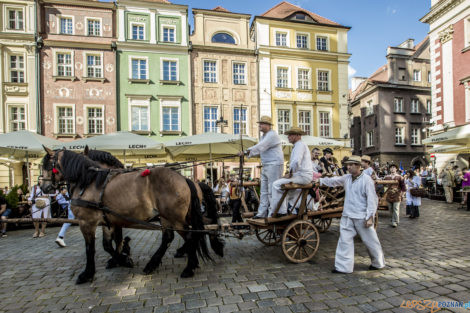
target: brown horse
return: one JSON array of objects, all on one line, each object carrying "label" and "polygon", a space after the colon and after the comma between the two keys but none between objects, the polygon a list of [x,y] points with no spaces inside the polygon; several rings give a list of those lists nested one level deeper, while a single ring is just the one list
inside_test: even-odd
[{"label": "brown horse", "polygon": [[[46,193],[48,189],[55,188],[62,181],[68,182],[72,187],[71,196],[72,200],[82,200],[81,205],[72,205],[72,210],[79,221],[80,228],[85,240],[87,261],[85,270],[78,276],[77,283],[83,283],[92,280],[95,272],[95,232],[98,225],[107,223],[121,227],[131,227],[136,224],[132,219],[143,221],[149,221],[158,216],[163,230],[162,242],[160,247],[152,257],[144,269],[144,273],[150,274],[158,267],[168,247],[174,238],[174,229],[185,239],[185,251],[188,256],[188,262],[180,277],[192,277],[199,263],[198,255],[204,258],[211,259],[207,248],[200,202],[202,197],[195,184],[169,168],[157,167],[145,171],[117,172],[100,168],[99,164],[80,154],[65,150],[54,151],[45,148],[47,153],[43,160],[42,169],[44,179],[41,187]],[[223,256],[223,242],[216,236],[211,236],[211,245],[216,254]],[[83,205],[83,200],[93,204],[100,205],[101,210],[92,205]],[[102,208],[109,208],[110,212],[103,211]]]}]

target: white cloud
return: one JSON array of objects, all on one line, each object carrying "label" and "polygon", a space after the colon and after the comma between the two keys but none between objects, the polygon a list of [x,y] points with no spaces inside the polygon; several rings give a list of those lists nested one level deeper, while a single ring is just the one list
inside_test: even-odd
[{"label": "white cloud", "polygon": [[387,10],[387,15],[393,15],[397,13],[397,9],[390,6],[387,6],[386,12]]},{"label": "white cloud", "polygon": [[348,65],[348,77],[351,77],[355,75],[357,71],[350,65]]}]

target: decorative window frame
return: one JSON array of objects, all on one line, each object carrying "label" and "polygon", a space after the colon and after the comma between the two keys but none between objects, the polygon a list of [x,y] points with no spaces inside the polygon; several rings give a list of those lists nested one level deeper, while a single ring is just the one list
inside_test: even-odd
[{"label": "decorative window frame", "polygon": [[[83,107],[84,108],[83,113],[83,118],[85,126],[84,128],[85,132],[85,135],[97,135],[104,134],[107,132],[105,131],[106,125],[106,116],[105,105],[103,104],[84,104]],[[102,118],[103,122],[103,132],[101,133],[90,133],[89,131],[88,118],[88,109],[90,109],[91,108],[97,108],[102,109],[103,114]]]},{"label": "decorative window frame", "polygon": [[[311,38],[310,33],[306,32],[300,32],[296,31],[295,34],[295,48],[298,49],[305,49],[309,50],[311,47],[310,36]],[[306,35],[307,37],[307,47],[303,48],[297,47],[297,36],[300,35]]]},{"label": "decorative window frame", "polygon": [[[292,88],[291,66],[289,65],[276,64],[275,67],[275,85],[274,83],[275,88],[279,89],[283,89],[287,88],[288,89]],[[278,87],[277,84],[278,76],[277,78],[278,72],[277,74],[278,68],[287,68],[287,87]]]},{"label": "decorative window frame", "polygon": [[284,104],[275,104],[275,126],[277,127],[277,131],[279,134],[279,110],[287,110],[289,111],[290,119],[289,125],[287,129],[291,128],[293,124],[293,109],[292,105]]},{"label": "decorative window frame", "polygon": [[[76,122],[77,124],[76,118],[77,120],[75,104],[65,103],[55,103],[53,104],[54,114],[54,122],[55,120],[54,127],[54,134],[59,135],[75,135],[76,133]],[[65,133],[59,133],[59,122],[58,109],[64,107],[72,108],[73,120],[73,130],[71,134]]]},{"label": "decorative window frame", "polygon": [[[205,122],[204,113],[205,108],[217,108],[217,115],[216,120],[218,120],[221,114],[221,105],[219,104],[205,104],[203,105],[202,106],[202,133],[206,133],[204,123]],[[220,126],[216,126],[218,125],[216,123],[215,131],[216,133],[220,133]]]},{"label": "decorative window frame", "polygon": [[[235,33],[231,30],[227,29],[218,29],[217,31],[211,34],[210,39],[210,43],[213,44],[234,45],[239,45],[241,41],[237,33]],[[235,43],[217,42],[213,42],[212,39],[215,35],[220,34],[220,33],[229,35],[234,39]]]},{"label": "decorative window frame", "polygon": [[297,105],[297,123],[299,128],[300,126],[300,122],[299,124],[300,118],[300,111],[309,111],[310,113],[310,133],[305,135],[309,135],[313,136],[314,132],[314,111],[312,107],[313,106],[303,106],[299,105],[298,107]]},{"label": "decorative window frame", "polygon": [[6,103],[6,115],[7,121],[6,125],[9,132],[12,132],[11,125],[12,120],[11,117],[11,108],[16,107],[20,108],[23,107],[24,109],[25,118],[24,120],[25,126],[25,130],[28,129],[28,107],[26,103]]},{"label": "decorative window frame", "polygon": [[[405,113],[404,104],[404,98],[402,97],[394,97],[393,104],[393,112],[396,113]],[[401,105],[401,109],[400,111],[396,110],[396,106],[395,101],[397,99],[401,100],[400,107]]]},{"label": "decorative window frame", "polygon": [[[27,60],[27,56],[25,52],[23,51],[14,51],[8,50],[10,51],[5,51],[6,60],[6,64],[5,68],[7,69],[7,75],[6,73],[7,78],[7,82],[11,82],[11,62],[10,57],[13,56],[23,56],[23,62],[24,66],[23,70],[24,76],[24,83],[27,83],[28,81]],[[20,84],[22,83],[17,83]]]},{"label": "decorative window frame", "polygon": [[[287,29],[275,28],[272,29],[273,33],[273,46],[276,47],[285,47],[289,48],[291,47],[290,36],[291,31]],[[276,34],[279,33],[286,34],[286,46],[276,44]]]},{"label": "decorative window frame", "polygon": [[[413,69],[413,81],[417,82],[421,82],[422,80],[422,71],[418,69]],[[415,77],[416,72],[417,74]]]},{"label": "decorative window frame", "polygon": [[[180,97],[159,97],[159,108],[160,114],[159,131],[161,136],[166,133],[178,132],[178,134],[180,134],[182,130],[182,121],[181,106],[182,98]],[[163,108],[166,107],[174,107],[178,108],[178,130],[174,131],[163,130]],[[174,103],[164,104],[165,101],[175,102]]]},{"label": "decorative window frame", "polygon": [[[219,82],[219,64],[218,60],[214,59],[202,59],[201,66],[202,64],[202,82],[204,83],[211,84],[215,84]],[[205,71],[204,66],[206,61],[211,62],[215,62],[216,64],[216,72],[215,82],[206,82],[204,77]]]},{"label": "decorative window frame", "polygon": [[[3,28],[5,31],[12,32],[25,32],[27,28],[26,25],[28,20],[27,19],[26,14],[27,10],[25,10],[25,6],[10,4],[5,4],[4,6],[3,15],[4,19]],[[11,10],[22,10],[23,12],[23,28],[21,29],[10,29],[9,26],[9,18],[8,11]]]},{"label": "decorative window frame", "polygon": [[[318,51],[329,52],[331,50],[330,41],[330,36],[327,34],[315,34],[315,50]],[[326,42],[326,50],[319,50],[317,44],[317,38],[319,37],[325,37],[327,39]]]},{"label": "decorative window frame", "polygon": [[[128,131],[133,132],[146,132],[150,133],[151,131],[151,101],[150,97],[146,96],[138,97],[129,97],[131,96],[127,97],[128,109]],[[143,107],[147,107],[148,111],[148,115],[147,120],[149,126],[149,130],[133,130],[132,127],[132,107],[134,106]],[[134,102],[142,102],[140,103],[132,103]]]},{"label": "decorative window frame", "polygon": [[[331,75],[332,71],[331,69],[323,68],[317,68],[316,71],[316,87],[315,89],[319,92],[331,92],[332,90],[332,79]],[[328,72],[328,90],[320,90],[318,87],[319,82],[318,77],[319,71],[323,71]]]},{"label": "decorative window frame", "polygon": [[175,82],[179,82],[180,80],[179,67],[179,60],[178,58],[174,58],[162,57],[160,59],[160,81],[173,81],[171,80],[164,80],[163,78],[164,74],[163,69],[163,62],[166,61],[172,62],[176,62],[176,78]]},{"label": "decorative window frame", "polygon": [[[419,114],[421,113],[420,108],[421,101],[417,98],[411,98],[410,105],[410,113],[413,114]],[[417,111],[413,110],[413,107],[415,103],[417,103],[416,110]]]},{"label": "decorative window frame", "polygon": [[[177,26],[175,25],[165,24],[161,24],[160,27],[160,42],[167,43],[176,43],[178,42],[177,37]],[[174,41],[164,41],[164,31],[163,33],[164,28],[170,28],[174,29]]]},{"label": "decorative window frame", "polygon": [[[319,107],[317,110],[317,131],[318,137],[325,138],[333,138],[333,129],[332,125],[333,119],[333,111],[331,107],[330,108],[326,107]],[[330,136],[326,137],[322,137],[321,135],[320,126],[320,113],[329,113],[329,124]]]},{"label": "decorative window frame", "polygon": [[[101,17],[90,17],[86,16],[85,19],[86,36],[95,37],[102,37],[103,35],[103,22]],[[100,30],[99,35],[90,35],[88,32],[88,21],[91,21],[89,20],[99,21],[100,23]]]},{"label": "decorative window frame", "polygon": [[[133,22],[129,22],[129,38],[127,39],[131,40],[140,41],[144,41],[148,40],[146,34],[146,23],[142,22],[138,22],[132,21]],[[134,25],[139,26],[143,26],[143,32],[144,38],[142,39],[137,39],[133,38],[133,27]]]},{"label": "decorative window frame", "polygon": [[[406,145],[406,140],[405,136],[406,130],[405,126],[395,126],[394,133],[394,144],[397,145]],[[402,130],[401,133],[402,142],[400,143],[397,142],[397,129],[401,129]]]},{"label": "decorative window frame", "polygon": [[[100,78],[104,78],[104,53],[102,52],[97,52],[87,51],[83,53],[83,77],[86,78],[92,78],[90,79],[96,78],[96,79]],[[101,77],[88,77],[88,66],[87,57],[90,56],[100,56],[101,60],[101,73],[102,73]]]},{"label": "decorative window frame", "polygon": [[[246,105],[238,106],[233,105],[231,112],[232,114],[232,134],[234,134],[235,128],[234,110],[237,109],[245,109],[246,111],[246,135],[249,136],[250,132],[250,107]],[[238,133],[237,135],[239,135]]]},{"label": "decorative window frame", "polygon": [[[412,146],[420,146],[421,144],[422,139],[421,138],[421,129],[419,128],[411,128],[410,131],[410,142]],[[417,133],[417,143],[413,143],[413,131],[416,131]]]},{"label": "decorative window frame", "polygon": [[[149,60],[148,56],[141,56],[133,55],[129,55],[128,58],[128,64],[129,76],[128,78],[132,80],[132,79],[143,80],[147,80],[151,79],[149,77],[150,72],[149,71]],[[140,60],[146,60],[146,74],[147,78],[145,79],[137,78],[133,78],[132,75],[132,60],[135,60],[133,59]]]},{"label": "decorative window frame", "polygon": [[[374,147],[374,130],[370,130],[372,131],[366,131],[366,148]],[[371,134],[371,142],[369,142],[369,134]]]},{"label": "decorative window frame", "polygon": [[[71,15],[67,15],[59,14],[60,15],[56,15],[57,21],[57,34],[64,35],[75,35],[75,16]],[[61,19],[63,18],[72,19],[72,32],[71,34],[67,33],[61,33]]]},{"label": "decorative window frame", "polygon": [[[311,90],[313,89],[312,84],[312,69],[308,67],[302,66],[296,66],[296,86],[297,90],[305,91],[307,90]],[[299,80],[298,78],[299,70],[307,70],[308,72],[308,84],[307,89],[300,89],[299,86]]]},{"label": "decorative window frame", "polygon": [[[70,54],[71,56],[71,75],[70,77],[75,77],[75,51],[71,49],[53,49],[53,76],[59,77],[58,74],[58,61],[57,63],[58,58],[57,55],[61,53],[66,54]],[[70,76],[59,76],[62,77],[68,77]]]},{"label": "decorative window frame", "polygon": [[464,49],[469,48],[470,48],[470,18],[468,15],[464,20]]},{"label": "decorative window frame", "polygon": [[[236,60],[232,61],[231,68],[232,84],[235,85],[239,86],[240,85],[248,85],[248,63],[245,61],[234,61]],[[234,65],[237,64],[243,64],[245,67],[244,79],[243,83],[241,83],[235,84],[234,79]]]}]

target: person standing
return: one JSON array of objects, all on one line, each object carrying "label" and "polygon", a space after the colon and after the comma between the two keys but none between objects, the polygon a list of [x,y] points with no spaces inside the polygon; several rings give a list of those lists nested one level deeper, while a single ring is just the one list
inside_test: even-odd
[{"label": "person standing", "polygon": [[411,218],[415,218],[420,216],[419,212],[419,208],[421,204],[421,197],[416,197],[412,195],[411,194],[410,189],[415,188],[419,188],[421,184],[421,180],[419,176],[416,175],[414,171],[411,169],[407,171],[407,177],[405,180],[405,184],[407,188],[406,194],[407,208],[407,214]]},{"label": "person standing", "polygon": [[332,149],[328,147],[323,150],[323,156],[320,160],[322,168],[323,168],[323,172],[327,174],[333,174],[335,170],[336,169],[332,158],[333,158],[333,151]]},{"label": "person standing", "polygon": [[371,165],[372,160],[371,160],[370,156],[366,155],[362,155],[364,156],[361,156],[361,165],[363,169],[363,173],[369,176],[373,179],[375,180],[377,177],[375,172]]},{"label": "person standing", "polygon": [[313,148],[311,152],[312,162],[312,166],[314,173],[321,173],[322,171],[322,167],[320,161],[320,149],[315,147],[316,148]]},{"label": "person standing", "polygon": [[[301,140],[301,136],[304,134],[303,130],[298,127],[293,127],[284,133],[289,136],[288,137],[289,142],[294,145],[290,158],[290,170],[286,177],[278,179],[273,183],[272,192],[272,204],[269,216],[272,216],[276,207],[281,199],[284,192],[282,189],[282,185],[290,183],[299,184],[307,184],[312,181],[313,171],[310,152],[306,144]],[[287,214],[287,199],[281,203],[278,213],[278,215],[283,215]],[[295,197],[302,190],[291,190],[289,193],[289,198]]]},{"label": "person standing", "polygon": [[397,173],[398,167],[394,164],[390,164],[388,171],[391,173],[383,179],[388,180],[395,180],[399,183],[397,187],[390,187],[392,190],[388,190],[388,194],[386,199],[388,204],[388,206],[391,216],[391,227],[397,227],[399,223],[400,209],[400,204],[402,197],[403,193],[407,190],[403,178]]},{"label": "person standing", "polygon": [[[38,177],[38,184],[34,186],[31,191],[28,199],[28,203],[31,207],[31,211],[32,218],[50,218],[50,200],[48,196],[43,193],[40,186],[42,183],[42,177]],[[32,238],[42,237],[46,236],[45,235],[45,231],[47,223],[45,222],[40,223],[38,222],[33,222],[34,227],[35,231]],[[41,231],[39,231],[39,226],[41,223]]]},{"label": "person standing", "polygon": [[455,186],[455,181],[453,173],[450,165],[448,165],[445,170],[443,170],[439,176],[440,179],[445,193],[446,202],[449,203],[453,203],[453,189]]},{"label": "person standing", "polygon": [[241,210],[242,202],[241,197],[245,196],[244,195],[244,187],[240,186],[239,187],[238,180],[234,179],[229,182],[228,186],[229,192],[229,205],[232,211],[232,223],[240,222],[244,222],[241,216],[240,208]]},{"label": "person standing", "polygon": [[1,221],[0,219],[1,229],[1,237],[3,238],[7,237],[6,233],[7,225],[6,221],[11,213],[11,210],[12,209],[8,208],[8,204],[6,200],[5,196],[0,194],[0,215]]},{"label": "person standing", "polygon": [[340,236],[336,250],[335,261],[335,268],[331,271],[334,273],[352,273],[354,268],[354,237],[358,234],[365,245],[371,258],[371,264],[368,270],[378,270],[385,267],[385,261],[382,248],[376,232],[373,226],[376,212],[378,205],[378,199],[375,189],[375,184],[371,177],[361,172],[361,157],[352,155],[346,162],[348,169],[348,174],[341,176],[326,178],[321,178],[318,180],[320,184],[330,187],[344,187],[345,193],[344,207],[340,223]]},{"label": "person standing", "polygon": [[470,172],[466,167],[463,171],[464,174],[462,180],[462,190],[464,195],[466,195],[466,199],[467,211],[470,211]]},{"label": "person standing", "polygon": [[[56,200],[62,209],[67,211],[68,213],[68,219],[73,219],[75,218],[73,213],[71,209],[70,198],[67,191],[67,188],[63,187],[58,195],[57,194]],[[64,223],[55,241],[59,247],[66,247],[66,245],[64,239],[65,234],[67,230],[71,225],[70,223]]]},{"label": "person standing", "polygon": [[284,158],[281,146],[281,140],[279,136],[272,128],[272,121],[270,116],[262,116],[258,122],[260,130],[263,134],[258,144],[252,147],[248,148],[248,158],[260,155],[262,164],[260,188],[260,202],[257,214],[252,218],[263,218],[267,216],[269,209],[276,205],[276,202],[272,201],[272,184],[281,177],[283,172],[283,168]]}]

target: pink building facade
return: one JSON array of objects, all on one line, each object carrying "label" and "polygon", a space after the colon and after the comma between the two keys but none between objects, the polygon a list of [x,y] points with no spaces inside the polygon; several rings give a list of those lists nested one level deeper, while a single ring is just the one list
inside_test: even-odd
[{"label": "pink building facade", "polygon": [[115,8],[113,3],[100,2],[96,1],[46,0],[40,2],[40,25],[39,32],[44,44],[40,52],[41,74],[41,111],[43,120],[42,131],[44,135],[62,140],[69,140],[113,132],[117,130],[116,103],[116,84],[115,25]]}]

